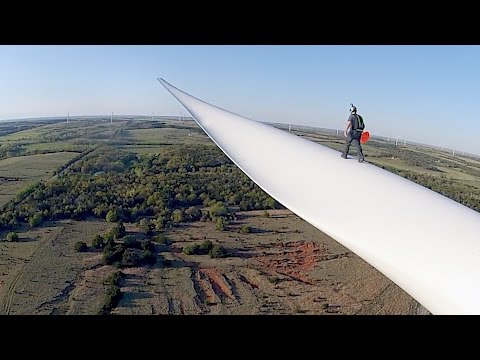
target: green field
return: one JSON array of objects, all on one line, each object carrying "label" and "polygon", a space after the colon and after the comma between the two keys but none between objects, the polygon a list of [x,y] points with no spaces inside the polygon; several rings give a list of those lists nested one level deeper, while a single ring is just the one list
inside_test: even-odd
[{"label": "green field", "polygon": [[24,179],[40,179],[71,159],[78,154],[70,152],[60,152],[58,153],[52,153],[35,155],[18,157],[0,160],[0,177],[16,177]]},{"label": "green field", "polygon": [[204,134],[197,130],[193,130],[176,128],[171,128],[167,127],[165,128],[141,129],[123,131],[120,138],[129,142],[129,143],[142,144],[205,144],[210,142],[209,138]]},{"label": "green field", "polygon": [[69,152],[62,152],[58,153],[52,153],[17,157],[0,160],[0,207],[4,205],[15,196],[15,194],[36,181],[49,178],[56,169],[77,155],[77,153]]},{"label": "green field", "polygon": [[27,181],[29,180],[17,180],[19,181],[11,180],[6,180],[0,179],[0,207],[3,207],[9,201],[15,197],[15,194],[34,182],[33,180]]},{"label": "green field", "polygon": [[146,155],[157,154],[168,145],[120,145],[116,147],[123,151],[133,153],[140,155]]},{"label": "green field", "polygon": [[99,136],[101,133],[110,131],[109,137],[114,133],[114,130],[119,128],[125,122],[118,122],[111,124],[109,122],[94,120],[87,120],[83,121],[78,121],[67,123],[66,122],[44,125],[0,137],[1,143],[21,144],[44,143],[55,142],[81,138],[85,138],[85,137],[94,139],[95,137],[104,138],[109,138],[106,136]]},{"label": "green field", "polygon": [[81,152],[87,149],[89,145],[80,144],[76,144],[68,142],[63,141],[56,141],[58,142],[43,143],[29,144],[24,145],[25,149],[30,152],[37,151],[41,152],[46,151],[52,151],[50,152],[58,151]]}]

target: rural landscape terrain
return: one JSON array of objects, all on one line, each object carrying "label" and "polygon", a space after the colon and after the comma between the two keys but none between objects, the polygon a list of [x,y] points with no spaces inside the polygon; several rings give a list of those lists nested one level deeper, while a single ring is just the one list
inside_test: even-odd
[{"label": "rural landscape terrain", "polygon": [[[64,315],[269,314],[338,314],[428,314],[427,310],[391,281],[348,249],[295,215],[261,190],[226,157],[193,121],[168,117],[116,116],[111,122],[110,117],[78,117],[69,119],[42,119],[0,122],[0,314],[11,315],[49,314]],[[367,161],[438,192],[480,212],[480,161],[476,157],[449,153],[434,148],[373,138],[363,146]],[[291,133],[340,151],[345,140],[334,131],[294,126]],[[274,125],[288,132],[288,126],[278,124]]]}]

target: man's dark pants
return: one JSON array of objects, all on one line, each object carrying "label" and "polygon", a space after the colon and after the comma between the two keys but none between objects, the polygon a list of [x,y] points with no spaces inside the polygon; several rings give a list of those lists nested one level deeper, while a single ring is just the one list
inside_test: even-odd
[{"label": "man's dark pants", "polygon": [[342,157],[346,158],[348,155],[349,149],[351,144],[353,143],[357,151],[358,157],[358,159],[363,161],[364,157],[362,149],[360,144],[361,132],[357,131],[354,130],[349,132],[345,146],[342,156]]}]

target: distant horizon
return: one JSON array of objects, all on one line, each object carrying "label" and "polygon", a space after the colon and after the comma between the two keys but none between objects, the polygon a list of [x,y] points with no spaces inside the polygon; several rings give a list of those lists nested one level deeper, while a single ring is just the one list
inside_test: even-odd
[{"label": "distant horizon", "polygon": [[[460,148],[451,148],[439,145],[406,139],[407,144],[423,145],[440,149],[449,150],[448,152],[463,153],[476,157],[480,157],[480,153],[475,153],[464,150]],[[26,118],[4,119],[0,119],[0,122],[26,121],[45,120],[52,119],[50,120],[67,119],[66,115],[61,116],[47,116]],[[320,126],[280,122],[258,121],[267,124],[291,125],[298,127],[303,127],[317,129],[322,129],[334,131],[339,130],[343,131],[343,129],[339,128],[320,127]],[[98,114],[76,115],[69,115],[70,119],[79,118],[87,118],[104,117],[109,118],[111,117],[111,113],[109,114]],[[140,117],[151,118],[153,114],[117,114],[113,113],[113,118],[118,117]],[[392,143],[398,137],[391,137],[380,134],[370,133],[372,138],[390,138]],[[153,117],[162,118],[180,118],[183,116],[170,114],[166,115],[155,115],[154,113]],[[184,115],[182,120],[195,121],[191,115]],[[400,137],[399,138],[399,143],[403,144],[405,139]]]},{"label": "distant horizon", "polygon": [[113,111],[122,114],[182,114],[187,112],[160,85],[156,78],[162,78],[178,88],[211,104],[251,119],[264,122],[292,123],[323,128],[345,128],[351,103],[357,106],[359,114],[363,116],[368,131],[393,138],[406,138],[413,142],[434,144],[441,147],[458,149],[472,153],[480,153],[480,143],[476,135],[476,106],[480,92],[480,46],[476,45],[8,45],[0,45],[0,119],[17,119],[50,117],[54,114],[109,114]]}]

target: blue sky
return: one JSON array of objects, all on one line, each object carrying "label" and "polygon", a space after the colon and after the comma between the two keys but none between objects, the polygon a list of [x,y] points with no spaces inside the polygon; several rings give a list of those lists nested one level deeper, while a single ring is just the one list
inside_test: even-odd
[{"label": "blue sky", "polygon": [[480,86],[480,46],[375,45],[367,46],[265,46],[199,46],[49,46],[0,46],[0,119],[34,117],[71,115],[130,114],[180,115],[181,107],[165,89],[156,81],[156,77],[162,77],[179,88],[203,100],[255,120],[298,124],[344,129],[350,104],[354,103],[365,120],[368,131],[375,134],[438,145],[480,154],[480,142],[477,138]]}]

